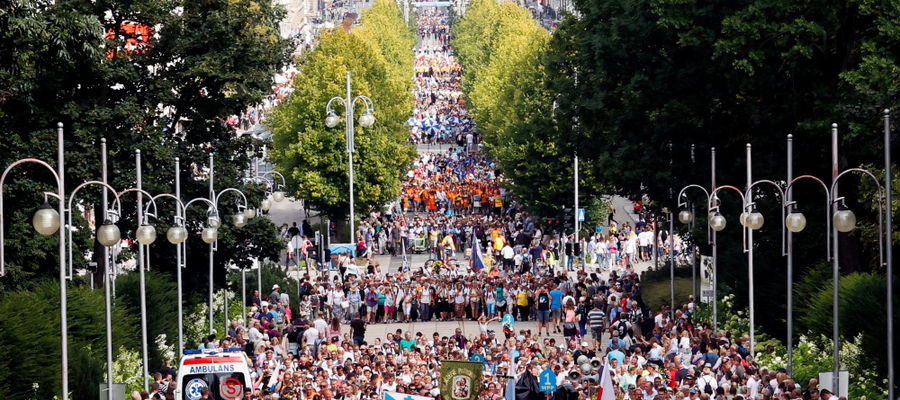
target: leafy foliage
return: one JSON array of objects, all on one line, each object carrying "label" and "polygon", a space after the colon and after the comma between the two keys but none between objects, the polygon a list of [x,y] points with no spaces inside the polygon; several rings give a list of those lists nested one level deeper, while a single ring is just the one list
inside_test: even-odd
[{"label": "leafy foliage", "polygon": [[[872,361],[861,345],[863,334],[854,337],[852,341],[842,340],[840,353],[842,368],[849,371],[849,396],[855,399],[878,399],[883,398],[887,395],[886,380],[880,380],[872,366]],[[809,337],[801,334],[793,352],[793,369],[792,377],[794,381],[802,383],[807,382],[812,378],[818,379],[819,372],[833,370],[833,342],[827,336]],[[771,370],[787,367],[787,360],[786,349],[781,345],[770,347],[756,358],[758,362]]]},{"label": "leafy foliage", "polygon": [[[235,135],[234,128],[223,123],[226,117],[240,112],[270,94],[273,75],[286,65],[290,42],[279,37],[279,24],[285,11],[271,2],[251,0],[171,0],[105,1],[83,0],[16,0],[0,5],[0,134],[0,164],[5,166],[19,158],[34,157],[56,164],[56,122],[65,124],[66,190],[87,181],[99,179],[99,140],[105,136],[109,145],[108,171],[111,185],[119,190],[135,186],[135,150],[142,150],[143,189],[153,194],[173,192],[173,160],[180,156],[183,200],[208,195],[208,183],[202,171],[211,152],[215,152],[217,189],[237,187],[249,193],[251,206],[261,200],[260,188],[242,183],[243,171],[262,143]],[[8,275],[0,280],[5,296],[0,301],[3,320],[21,322],[0,328],[0,356],[5,363],[0,378],[0,394],[5,398],[22,398],[29,393],[43,399],[59,392],[58,287],[40,280],[57,275],[56,236],[41,237],[32,230],[30,220],[45,191],[56,191],[50,172],[29,167],[13,170],[3,187]],[[70,350],[70,382],[75,398],[97,398],[105,346],[102,292],[75,286],[69,296]],[[171,275],[175,272],[174,247],[159,239],[151,248],[151,265],[165,273],[148,282],[150,331],[175,336]],[[219,266],[232,260],[278,256],[272,223],[254,221],[233,233],[223,226],[223,243],[216,255]],[[126,289],[114,312],[116,347],[131,351],[138,348],[135,338],[137,290]],[[75,219],[75,267],[86,267],[85,255],[101,253],[84,218]],[[204,286],[207,273],[192,257],[201,257],[199,241],[193,234],[184,278],[186,294]],[[121,229],[127,238],[136,227],[134,193],[124,196]],[[104,206],[98,201],[100,191],[95,188],[79,192],[75,205],[102,215]],[[135,47],[125,29],[138,24],[153,28],[152,34]],[[171,202],[160,205],[158,216],[166,220],[157,227],[162,237],[175,211]],[[188,211],[189,228],[195,232],[207,211],[198,207]],[[124,277],[120,284],[133,285],[133,278]]]},{"label": "leafy foliage", "polygon": [[[109,176],[111,185],[119,190],[135,186],[135,149],[143,150],[143,188],[151,193],[172,192],[172,163],[177,155],[182,162],[183,199],[207,195],[208,189],[199,173],[210,151],[216,152],[216,187],[242,187],[243,170],[261,144],[235,135],[234,129],[222,122],[228,115],[236,114],[270,94],[273,75],[286,64],[289,42],[279,37],[279,23],[285,11],[269,2],[250,0],[158,1],[18,0],[0,5],[0,25],[3,29],[0,51],[0,135],[0,164],[7,165],[17,158],[32,157],[55,161],[56,121],[65,123],[66,186],[70,190],[82,182],[101,178],[98,168],[100,137],[105,137],[109,145]],[[55,189],[47,172],[16,174],[14,184],[4,188],[6,206],[17,212],[8,229],[22,239],[7,242],[11,274],[3,282],[22,282],[21,276],[48,276],[54,267],[53,238],[34,239],[27,222],[33,208],[40,203],[41,192]],[[152,35],[138,48],[126,46],[126,27],[136,24],[153,27]],[[123,219],[119,226],[127,237],[135,227],[135,198],[132,193],[123,199]],[[102,215],[102,205],[97,203],[99,189],[81,191],[78,202]],[[83,220],[77,224],[85,234],[77,247],[83,254],[92,249],[89,230]],[[155,265],[167,271],[174,271],[174,257],[161,257]],[[159,211],[162,216],[174,214],[170,204]],[[101,254],[95,243],[94,254]]]},{"label": "leafy foliage", "polygon": [[[370,128],[356,127],[354,162],[356,212],[363,212],[378,209],[396,197],[400,187],[400,180],[414,156],[414,150],[407,144],[408,134],[403,124],[412,106],[409,77],[412,71],[410,62],[401,60],[400,52],[408,43],[408,28],[403,22],[398,9],[385,1],[379,3],[367,14],[374,24],[349,33],[339,30],[326,31],[321,35],[319,44],[300,61],[299,72],[294,81],[296,90],[288,100],[277,108],[272,123],[275,143],[270,155],[291,184],[298,188],[295,193],[309,201],[310,205],[336,220],[346,215],[349,201],[348,190],[346,140],[340,129],[325,127],[325,106],[331,96],[346,96],[345,80],[348,70],[352,75],[353,96],[362,95],[370,97],[374,103],[377,122]],[[384,20],[398,21],[393,25],[384,24]],[[379,32],[388,32],[392,26],[394,33],[383,35]],[[385,17],[383,13],[394,13],[393,17]],[[361,108],[357,107],[356,117],[361,115]]]},{"label": "leafy foliage", "polygon": [[[35,284],[32,290],[5,293],[0,300],[0,315],[7,323],[0,325],[0,387],[0,395],[4,398],[26,398],[33,390],[32,383],[38,383],[37,393],[40,398],[50,398],[60,393],[60,317],[59,286],[51,281]],[[70,388],[74,399],[96,399],[98,387],[103,372],[101,360],[105,358],[106,345],[104,299],[101,291],[93,291],[84,287],[70,287],[68,291],[68,315]],[[116,349],[123,347],[132,349],[137,347],[136,318],[124,308],[118,305],[113,308],[113,345]]]},{"label": "leafy foliage", "polygon": [[[157,272],[146,272],[145,277],[148,342],[152,342],[158,335],[164,335],[177,339],[177,285],[169,275]],[[136,270],[116,277],[116,303],[127,310],[129,314],[139,319],[141,314],[140,301],[139,274]],[[157,371],[165,359],[155,346],[150,346],[150,371]],[[136,335],[140,336],[139,329]]]},{"label": "leafy foliage", "polygon": [[[798,149],[794,154],[795,174],[830,175],[830,125],[839,122],[840,169],[881,160],[882,109],[900,106],[897,51],[900,40],[897,7],[889,2],[855,1],[850,3],[698,0],[574,1],[576,13],[567,17],[540,51],[524,45],[522,37],[503,37],[514,23],[515,14],[488,0],[476,0],[458,24],[455,46],[466,71],[465,87],[472,100],[473,114],[503,172],[509,175],[512,192],[530,204],[567,204],[567,198],[554,198],[553,193],[571,193],[571,156],[577,151],[588,190],[637,198],[647,195],[653,204],[675,208],[675,195],[685,184],[709,182],[710,171],[706,155],[715,146],[717,154],[716,184],[744,187],[745,145],[751,142],[754,154],[753,176],[758,179],[784,180],[785,135],[792,134]],[[780,225],[767,223],[755,236],[756,309],[772,311],[757,314],[757,325],[773,336],[784,338],[786,278],[779,245]],[[805,185],[793,194],[812,224],[794,238],[794,275],[818,274],[814,267],[824,261],[825,228],[819,217],[824,211],[820,189]],[[729,228],[719,234],[719,293],[733,293],[736,310],[745,309],[748,303],[746,257],[740,252],[740,230]],[[861,223],[859,231],[840,236],[841,273],[883,273],[877,261],[877,234],[872,225]],[[851,183],[840,188],[861,221],[877,221],[870,185]],[[778,221],[780,200],[767,189],[759,191],[756,200],[768,221]],[[504,86],[502,75],[489,72],[499,53],[515,77],[517,85]],[[871,293],[884,293],[868,278],[847,276],[847,284],[868,287],[872,302]],[[739,211],[734,198],[724,196],[723,212],[733,221]],[[802,304],[794,315],[819,313],[807,307],[826,309],[824,293],[821,304]],[[883,325],[885,316],[876,312],[861,326]],[[884,367],[883,352],[868,348],[879,367]],[[526,102],[517,96],[530,90],[539,93]],[[816,322],[813,334],[825,333],[830,328]],[[527,122],[533,109],[538,116],[534,125]],[[504,46],[518,49],[513,53],[501,53]],[[813,290],[808,299],[819,298]]]},{"label": "leafy foliage", "polygon": [[[493,0],[472,1],[465,15],[456,26],[453,44],[464,70],[463,87],[469,99],[468,106],[484,137],[485,148],[496,161],[514,197],[539,214],[550,215],[558,211],[559,205],[567,203],[574,184],[570,176],[574,154],[572,147],[563,136],[566,131],[553,120],[555,97],[548,84],[555,74],[547,65],[550,49],[550,35],[532,19],[529,11],[513,3],[498,3]],[[584,184],[585,194],[598,193],[599,185]],[[584,176],[581,181],[590,182]]]},{"label": "leafy foliage", "polygon": [[[886,328],[886,285],[883,275],[870,273],[851,273],[841,277],[839,284],[840,312],[840,325],[842,338],[852,338],[863,335],[859,344],[867,355],[884,355],[884,345],[887,341]],[[833,284],[829,278],[818,282],[818,290],[801,298],[802,313],[797,316],[801,327],[812,332],[830,332],[833,326],[832,309]],[[887,365],[883,362],[875,362],[872,368],[884,372]],[[900,305],[894,295],[895,308]],[[881,361],[883,356],[871,357]]]}]

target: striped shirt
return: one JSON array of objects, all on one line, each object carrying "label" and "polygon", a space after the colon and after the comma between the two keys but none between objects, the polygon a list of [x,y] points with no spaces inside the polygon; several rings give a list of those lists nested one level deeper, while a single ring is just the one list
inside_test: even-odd
[{"label": "striped shirt", "polygon": [[601,309],[595,308],[588,313],[587,317],[589,325],[593,329],[602,329],[603,325],[603,322],[605,318],[605,313]]}]

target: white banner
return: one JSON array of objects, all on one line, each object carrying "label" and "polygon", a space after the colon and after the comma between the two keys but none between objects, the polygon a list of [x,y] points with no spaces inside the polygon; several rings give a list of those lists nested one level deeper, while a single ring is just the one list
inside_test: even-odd
[{"label": "white banner", "polygon": [[703,303],[711,303],[714,297],[713,290],[713,257],[701,255],[700,260],[701,288],[700,301]]}]

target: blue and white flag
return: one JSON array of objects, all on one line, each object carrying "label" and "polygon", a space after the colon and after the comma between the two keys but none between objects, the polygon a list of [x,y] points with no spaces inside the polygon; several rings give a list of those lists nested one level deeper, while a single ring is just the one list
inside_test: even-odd
[{"label": "blue and white flag", "polygon": [[383,394],[383,400],[435,400],[431,397],[419,396],[396,392],[385,391]]},{"label": "blue and white flag", "polygon": [[485,267],[484,261],[482,257],[479,242],[477,238],[473,236],[473,243],[472,254],[470,262],[470,266],[473,271],[477,272],[483,270]]}]

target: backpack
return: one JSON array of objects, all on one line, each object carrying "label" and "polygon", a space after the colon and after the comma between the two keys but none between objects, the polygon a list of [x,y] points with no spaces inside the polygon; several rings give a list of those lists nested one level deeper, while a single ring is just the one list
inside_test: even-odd
[{"label": "backpack", "polygon": [[617,324],[617,330],[620,338],[626,336],[627,332],[627,321],[623,319],[619,319],[619,320]]},{"label": "backpack", "polygon": [[714,391],[713,390],[708,379],[707,378],[704,388],[704,393],[709,394],[713,394]]}]

